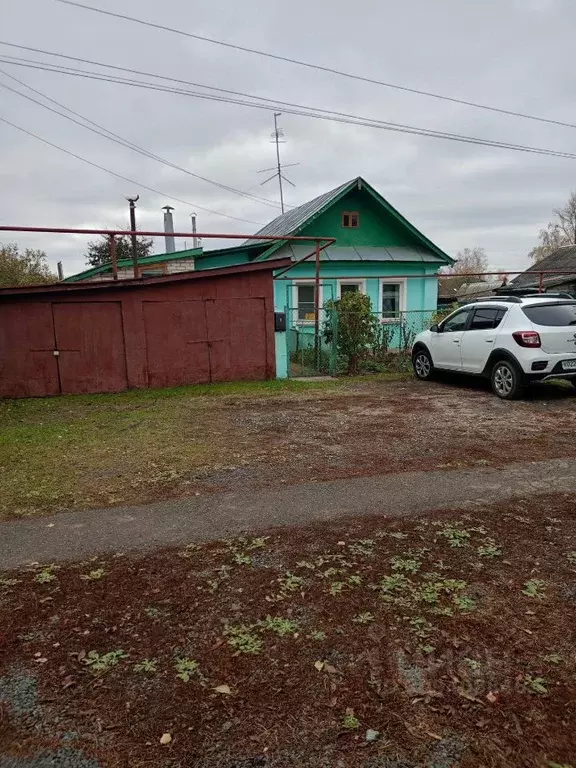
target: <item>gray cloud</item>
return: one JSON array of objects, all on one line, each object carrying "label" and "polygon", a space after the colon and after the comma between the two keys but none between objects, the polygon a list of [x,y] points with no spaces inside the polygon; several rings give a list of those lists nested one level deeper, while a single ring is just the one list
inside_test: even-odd
[{"label": "gray cloud", "polygon": [[[214,0],[209,5],[178,1],[164,7],[151,0],[130,0],[121,7],[125,13],[213,37],[405,85],[576,123],[575,80],[571,59],[576,8],[567,0],[491,0],[474,4],[445,0],[441,3],[412,0],[397,5],[368,0],[281,4]],[[491,263],[501,268],[521,269],[540,229],[575,186],[576,162],[314,120],[286,114],[280,120],[289,141],[283,148],[284,162],[300,164],[285,171],[297,186],[286,191],[289,203],[298,204],[356,175],[363,175],[433,240],[452,254],[461,248],[479,245],[487,249]],[[380,87],[242,53],[71,8],[49,0],[14,0],[3,4],[0,15],[3,39],[197,82],[345,112],[493,139],[573,151],[575,130],[483,111]],[[257,172],[274,164],[271,112],[70,77],[0,64],[1,68],[128,139],[196,173],[273,200],[279,198],[275,184],[259,186],[265,176]],[[105,174],[0,123],[1,222],[26,225],[89,227],[125,226],[127,216],[126,194],[140,191],[139,226],[144,229],[162,229],[161,207],[171,200]],[[258,227],[198,210],[200,206],[258,223],[274,218],[277,209],[239,197],[116,145],[1,89],[0,115],[68,149],[136,181],[193,203],[174,203],[176,228],[189,229],[189,212],[197,210],[201,230],[248,234]],[[86,238],[37,235],[4,237],[47,250],[52,264],[62,258],[68,274],[82,268]],[[117,11],[118,6],[103,0],[102,7]],[[24,55],[0,46],[1,53]]]}]

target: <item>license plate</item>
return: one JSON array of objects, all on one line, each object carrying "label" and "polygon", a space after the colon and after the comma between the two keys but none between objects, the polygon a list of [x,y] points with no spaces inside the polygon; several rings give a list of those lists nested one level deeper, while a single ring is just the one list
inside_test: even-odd
[{"label": "license plate", "polygon": [[567,371],[576,370],[576,360],[566,360],[562,362],[562,368]]}]

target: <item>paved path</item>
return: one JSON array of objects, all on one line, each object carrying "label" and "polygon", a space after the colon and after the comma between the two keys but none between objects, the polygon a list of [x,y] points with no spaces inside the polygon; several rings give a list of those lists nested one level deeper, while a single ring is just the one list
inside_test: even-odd
[{"label": "paved path", "polygon": [[144,551],[167,545],[220,537],[276,526],[356,515],[405,515],[443,507],[465,506],[472,503],[501,500],[517,495],[533,495],[541,493],[576,491],[576,460],[550,460],[546,461],[510,464],[500,469],[487,468],[455,471],[410,472],[364,478],[307,483],[270,490],[212,495],[175,500],[138,507],[122,507],[71,512],[47,518],[0,523],[0,568],[11,568],[37,561],[45,563],[83,558],[95,554],[137,550]]}]

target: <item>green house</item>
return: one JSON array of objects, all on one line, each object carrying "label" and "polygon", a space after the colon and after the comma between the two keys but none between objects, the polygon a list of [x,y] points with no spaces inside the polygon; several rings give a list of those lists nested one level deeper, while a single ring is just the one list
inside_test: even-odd
[{"label": "green house", "polygon": [[333,237],[336,242],[321,252],[320,277],[320,305],[340,297],[345,291],[362,291],[370,297],[373,310],[383,325],[390,329],[390,338],[400,337],[403,328],[409,327],[414,332],[423,330],[437,306],[437,275],[439,268],[454,263],[451,258],[419,231],[362,178],[358,177],[276,218],[258,232],[260,239],[247,241],[241,246],[204,252],[195,258],[196,269],[206,269],[287,256],[295,263],[287,273],[275,277],[275,310],[286,313],[287,332],[276,332],[277,377],[290,375],[290,361],[298,350],[314,345],[314,258],[298,263],[314,249],[314,243],[292,243],[266,239],[272,236]]}]

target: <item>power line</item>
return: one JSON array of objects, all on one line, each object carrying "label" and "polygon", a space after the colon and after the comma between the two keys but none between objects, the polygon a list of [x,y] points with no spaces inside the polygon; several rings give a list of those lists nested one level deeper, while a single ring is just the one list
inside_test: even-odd
[{"label": "power line", "polygon": [[85,163],[131,184],[135,185],[153,193],[184,204],[193,208],[205,211],[212,214],[221,216],[246,223],[260,225],[263,223],[244,219],[210,209],[173,196],[143,184],[109,169],[60,146],[0,116],[0,121],[31,137],[35,138],[43,143],[56,149]]},{"label": "power line", "polygon": [[80,3],[73,0],[55,0],[58,2],[138,24],[224,47],[312,69],[371,84],[476,108],[507,115],[565,127],[576,128],[574,124],[483,104],[410,87],[387,82],[365,76],[354,74],[333,68],[267,52],[187,32],[156,23],[109,11]]},{"label": "power line", "polygon": [[0,73],[14,80],[21,85],[45,99],[67,111],[89,124],[87,125],[23,93],[3,83],[0,86],[88,130],[147,157],[225,190],[267,205],[276,208],[280,207],[278,203],[245,192],[194,173],[139,146],[89,119],[34,88],[10,74],[0,69]]},{"label": "power line", "polygon": [[364,118],[359,116],[317,108],[297,105],[297,109],[292,108],[288,102],[266,100],[262,97],[250,96],[248,97],[260,101],[249,101],[217,95],[197,92],[111,75],[38,62],[28,64],[21,60],[12,60],[18,57],[0,57],[1,62],[35,69],[136,87],[219,102],[228,103],[272,111],[281,106],[284,112],[299,116],[379,129],[476,145],[568,159],[576,159],[576,155],[568,152],[456,134],[370,118]]}]

